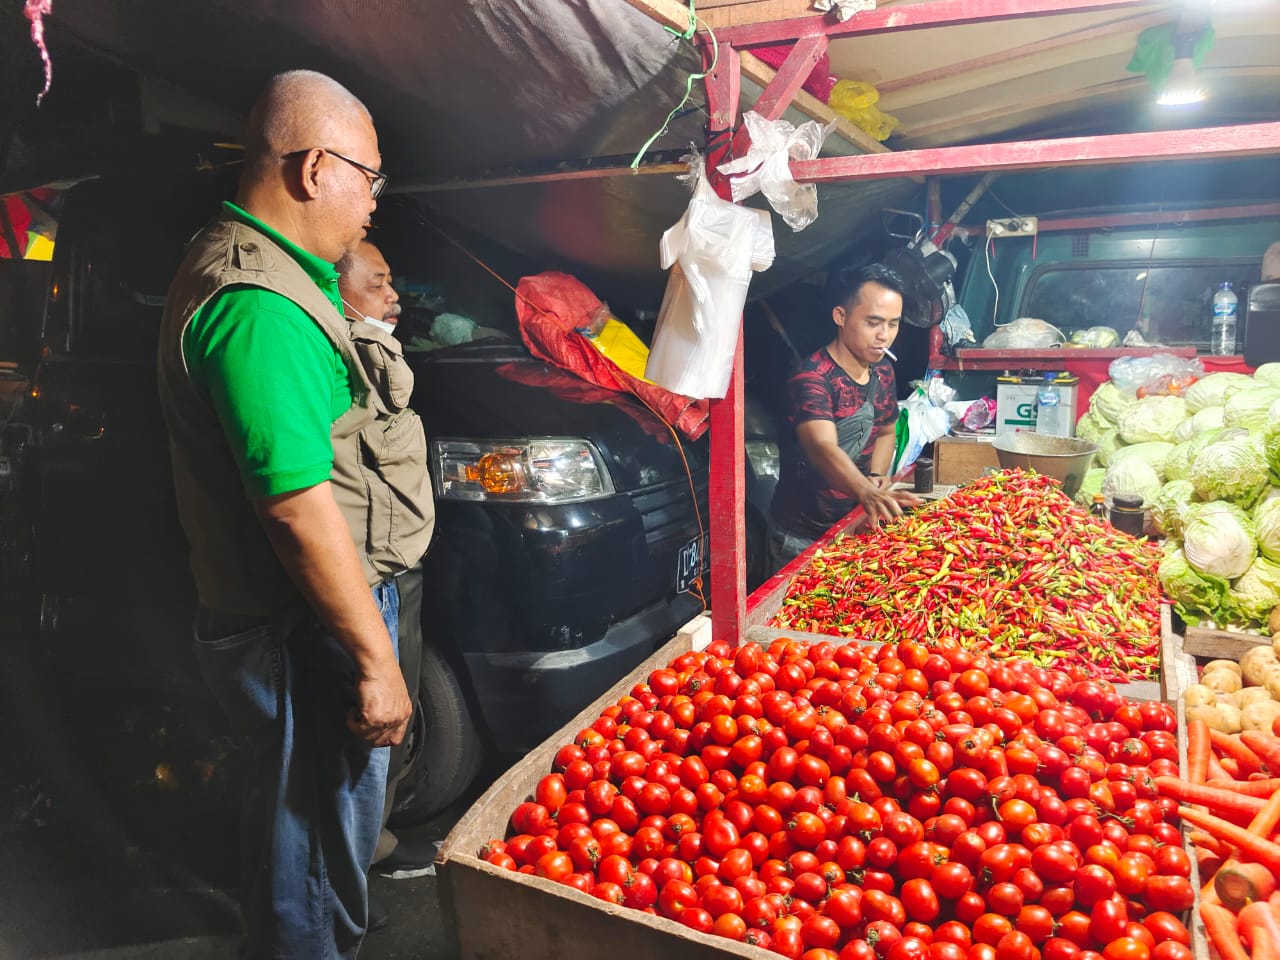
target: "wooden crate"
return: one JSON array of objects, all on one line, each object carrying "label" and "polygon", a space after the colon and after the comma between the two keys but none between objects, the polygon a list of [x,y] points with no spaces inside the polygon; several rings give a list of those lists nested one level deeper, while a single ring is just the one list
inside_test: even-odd
[{"label": "wooden crate", "polygon": [[998,454],[990,441],[945,436],[935,441],[933,445],[933,458],[935,462],[935,477],[937,483],[951,485],[968,483],[978,479],[988,472],[1000,469]]},{"label": "wooden crate", "polygon": [[1271,645],[1272,641],[1266,636],[1242,633],[1235,631],[1194,627],[1185,627],[1183,635],[1183,650],[1188,655],[1210,659],[1223,658],[1237,660],[1252,647],[1263,645]]}]

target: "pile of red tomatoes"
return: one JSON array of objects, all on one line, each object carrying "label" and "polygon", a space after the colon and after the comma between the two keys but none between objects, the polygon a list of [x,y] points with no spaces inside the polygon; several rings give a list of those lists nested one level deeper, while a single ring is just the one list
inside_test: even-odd
[{"label": "pile of red tomatoes", "polygon": [[956,646],[886,645],[879,648],[780,640],[770,646],[713,644],[657,670],[556,753],[553,770],[512,814],[508,839],[488,842],[479,855],[491,863],[556,881],[598,898],[669,918],[690,928],[810,960],[1191,960],[1188,932],[1177,915],[1194,904],[1190,862],[1175,824],[1177,803],[1158,797],[1152,777],[1177,774],[1176,716],[1166,704],[1129,702],[1105,682],[1083,681],[1018,660],[995,661]]}]

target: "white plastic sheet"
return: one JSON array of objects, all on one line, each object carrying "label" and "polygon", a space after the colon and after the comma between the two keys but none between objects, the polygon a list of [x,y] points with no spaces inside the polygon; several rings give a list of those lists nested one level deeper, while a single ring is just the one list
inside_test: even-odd
[{"label": "white plastic sheet", "polygon": [[791,177],[790,160],[807,160],[817,158],[823,143],[834,126],[834,121],[825,126],[811,120],[796,127],[786,120],[768,121],[752,110],[743,114],[743,121],[750,135],[750,145],[746,156],[722,164],[717,168],[721,174],[731,175],[732,199],[739,202],[761,191],[772,207],[795,232],[802,230],[817,219],[817,190],[815,184],[799,184]]},{"label": "white plastic sheet", "polygon": [[661,263],[671,270],[645,372],[645,378],[671,391],[694,398],[723,398],[727,392],[743,309],[752,272],[766,270],[774,260],[773,232],[768,212],[744,207],[719,198],[703,177],[699,176],[686,212],[679,221],[664,233],[660,246]]}]

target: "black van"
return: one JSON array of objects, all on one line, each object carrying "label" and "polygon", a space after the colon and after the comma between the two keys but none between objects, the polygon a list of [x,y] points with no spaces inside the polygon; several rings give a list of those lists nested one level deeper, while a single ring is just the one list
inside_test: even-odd
[{"label": "black van", "polygon": [[[519,339],[509,293],[499,289],[478,315],[474,339],[444,347],[430,338],[431,319],[440,308],[467,314],[462,268],[418,247],[412,230],[374,232],[393,270],[414,288],[443,289],[438,303],[406,310],[399,329],[418,384],[411,403],[425,420],[437,506],[437,530],[425,563],[423,713],[417,720],[417,776],[405,778],[397,806],[400,821],[416,820],[450,803],[474,777],[485,746],[504,753],[525,751],[553,731],[705,607],[689,576],[706,570],[707,438],[677,446],[670,431],[643,405],[625,395],[602,392],[530,356]],[[215,208],[214,192],[148,178],[85,181],[68,191],[59,230],[44,322],[43,351],[28,406],[32,440],[24,458],[26,503],[32,531],[32,573],[45,631],[53,630],[69,598],[135,605],[194,602],[171,484],[165,431],[155,386],[154,353],[165,293],[185,244]],[[461,481],[462,467],[497,448],[550,468],[565,452],[576,465],[572,475],[533,497],[497,494]],[[753,506],[748,509],[757,579],[763,520]],[[749,470],[770,460],[767,443],[755,437]],[[184,646],[185,635],[161,640]]]}]

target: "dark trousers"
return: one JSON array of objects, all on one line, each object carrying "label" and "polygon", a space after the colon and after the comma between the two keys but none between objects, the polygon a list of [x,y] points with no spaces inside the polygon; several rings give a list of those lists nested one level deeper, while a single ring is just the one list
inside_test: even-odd
[{"label": "dark trousers", "polygon": [[[399,594],[399,662],[410,698],[417,710],[423,636],[421,622],[423,587],[423,567],[419,564],[396,578]],[[415,728],[412,723],[402,743],[390,749],[387,790],[382,820],[384,830],[393,809],[396,785],[405,773],[405,763],[412,745],[412,736]],[[386,844],[380,842],[378,852],[387,856],[394,848],[394,844],[384,852],[381,848]]]}]

